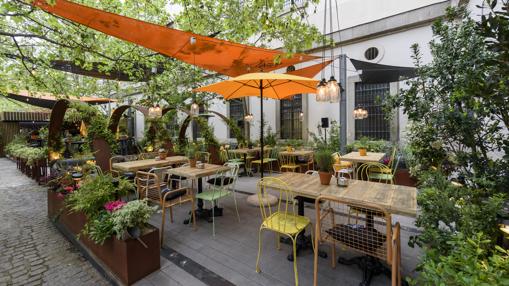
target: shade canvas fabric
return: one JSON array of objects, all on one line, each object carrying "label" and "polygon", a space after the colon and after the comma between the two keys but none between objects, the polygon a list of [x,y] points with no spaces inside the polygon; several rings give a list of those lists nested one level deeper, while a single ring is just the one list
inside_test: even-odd
[{"label": "shade canvas fabric", "polygon": [[[196,66],[230,76],[236,76],[252,72],[265,71],[271,71],[304,62],[317,59],[320,57],[296,53],[289,58],[281,51],[266,49],[237,43],[178,30],[100,10],[64,0],[56,0],[53,6],[42,0],[35,0],[31,4],[53,14],[123,40],[142,46],[162,54]],[[280,58],[280,62],[273,62],[276,57]]]}]

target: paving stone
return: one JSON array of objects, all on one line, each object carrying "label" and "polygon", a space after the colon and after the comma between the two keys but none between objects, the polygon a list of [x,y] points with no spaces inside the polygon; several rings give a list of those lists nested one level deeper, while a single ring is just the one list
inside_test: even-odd
[{"label": "paving stone", "polygon": [[52,224],[47,217],[47,207],[46,189],[28,178],[16,169],[16,164],[4,158],[0,158],[0,216],[3,220],[0,224],[0,266],[0,285],[108,285],[107,281],[95,270],[89,262],[80,255],[78,250],[73,247]]}]

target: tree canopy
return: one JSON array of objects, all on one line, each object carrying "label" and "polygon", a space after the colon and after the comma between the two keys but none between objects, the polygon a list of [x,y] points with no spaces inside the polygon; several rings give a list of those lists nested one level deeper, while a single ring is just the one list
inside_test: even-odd
[{"label": "tree canopy", "polygon": [[[187,98],[192,96],[191,89],[198,83],[212,80],[218,76],[136,45],[112,37],[53,15],[34,7],[24,0],[0,0],[0,92],[22,89],[51,92],[57,94],[82,96],[87,95],[110,96],[114,94],[121,95],[142,92],[145,100],[166,102],[172,106],[182,106]],[[108,0],[100,1],[90,0],[76,0],[74,2],[118,14],[161,25],[232,41],[266,47],[273,41],[280,41],[286,52],[292,53],[304,50],[322,37],[318,29],[307,22],[306,6],[317,5],[318,0],[308,0],[298,7],[292,2],[289,6],[283,1],[251,1],[217,0],[212,1],[184,0],[165,1],[161,0],[128,1]],[[113,79],[107,79],[81,75],[64,71],[70,69],[104,75]],[[120,78],[125,81],[119,81],[114,78]],[[201,98],[205,103],[208,98]]]}]

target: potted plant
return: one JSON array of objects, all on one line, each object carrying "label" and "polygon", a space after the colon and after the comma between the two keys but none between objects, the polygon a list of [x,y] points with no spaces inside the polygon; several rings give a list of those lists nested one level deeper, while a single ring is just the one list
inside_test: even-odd
[{"label": "potted plant", "polygon": [[159,158],[162,160],[165,160],[167,157],[167,152],[164,148],[160,148],[158,151]]},{"label": "potted plant", "polygon": [[199,153],[198,146],[195,144],[197,143],[190,143],[186,148],[186,156],[188,157],[190,166],[190,167],[195,169],[198,156],[198,151]]},{"label": "potted plant", "polygon": [[359,155],[362,156],[367,156],[367,151],[369,138],[365,136],[364,136],[360,138],[358,142],[358,147]]},{"label": "potted plant", "polygon": [[315,159],[317,163],[317,165],[319,169],[319,173],[320,181],[322,185],[329,185],[332,177],[332,173],[334,160],[332,156],[332,151],[328,149],[319,149],[315,154]]}]

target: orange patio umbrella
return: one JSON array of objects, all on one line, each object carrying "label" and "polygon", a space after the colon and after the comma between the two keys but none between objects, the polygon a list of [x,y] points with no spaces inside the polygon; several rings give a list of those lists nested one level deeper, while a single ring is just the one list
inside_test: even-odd
[{"label": "orange patio umbrella", "polygon": [[[213,92],[223,95],[226,100],[251,96],[260,96],[261,120],[261,125],[260,130],[261,136],[260,140],[261,152],[261,159],[263,163],[263,153],[264,144],[263,139],[264,135],[263,116],[263,98],[284,99],[296,94],[307,93],[315,93],[317,85],[319,81],[314,79],[288,74],[264,73],[249,73],[220,82],[192,90],[195,92]],[[263,179],[264,164],[261,164],[261,176]]]}]

